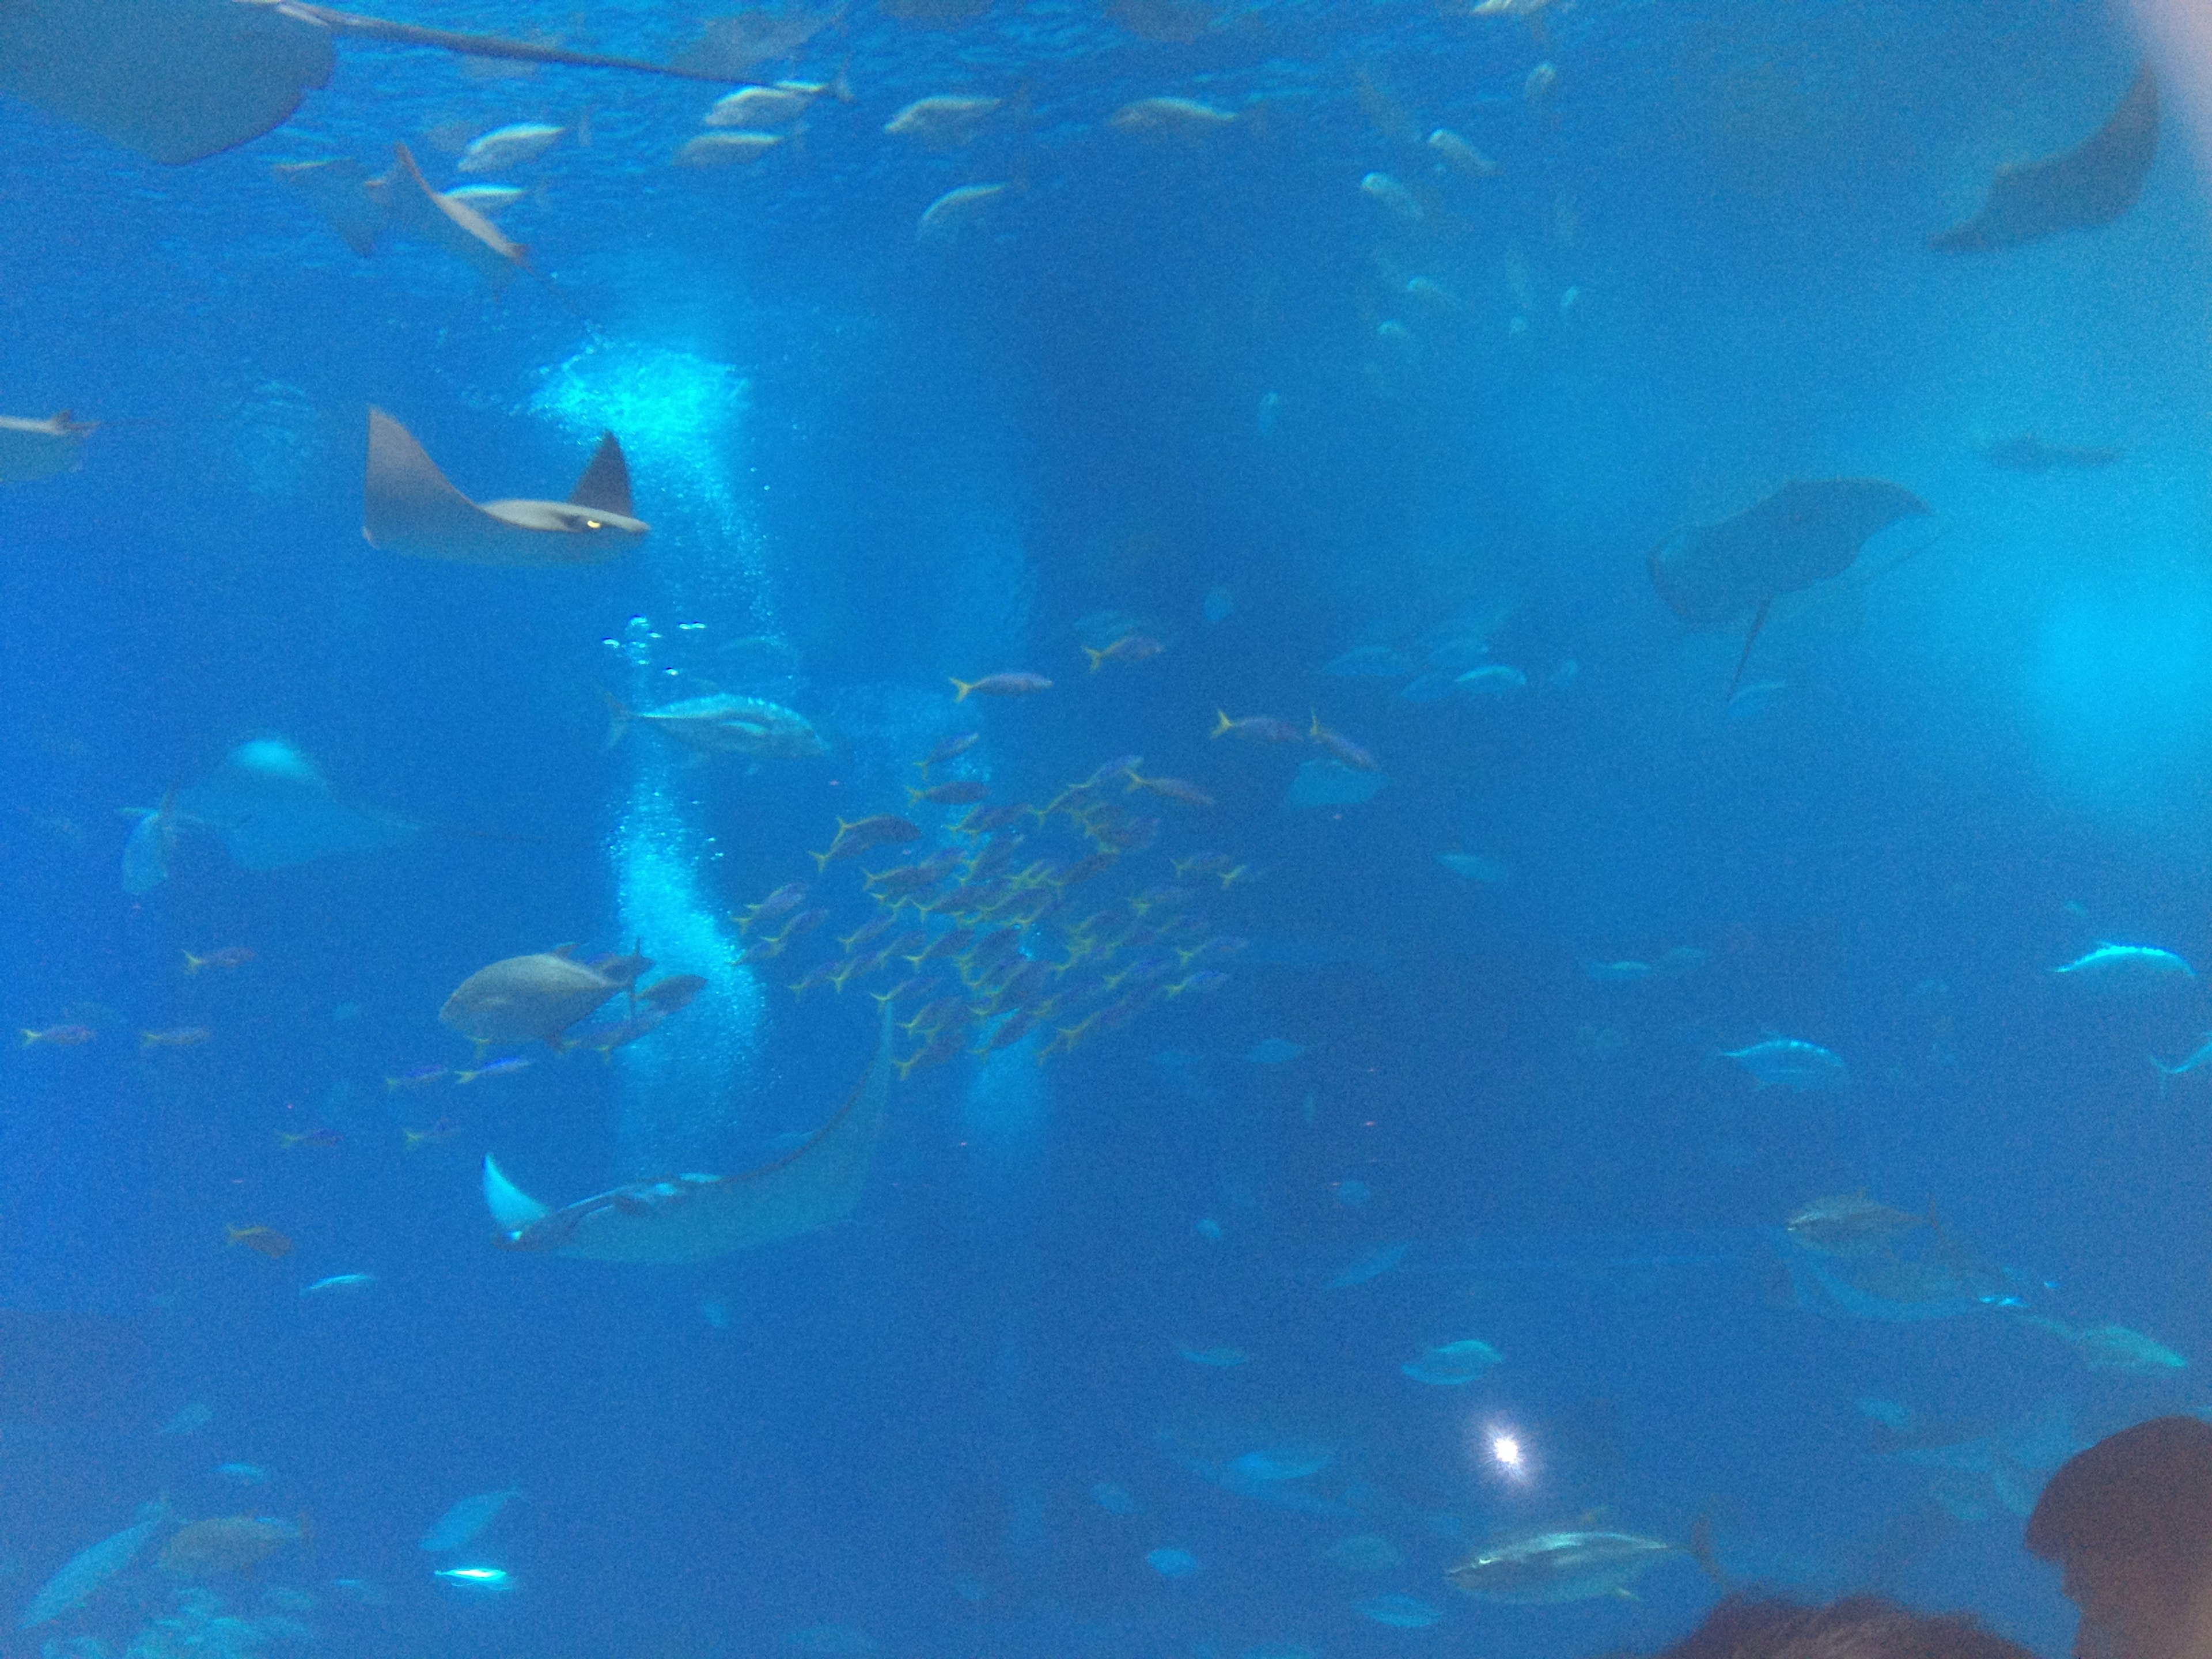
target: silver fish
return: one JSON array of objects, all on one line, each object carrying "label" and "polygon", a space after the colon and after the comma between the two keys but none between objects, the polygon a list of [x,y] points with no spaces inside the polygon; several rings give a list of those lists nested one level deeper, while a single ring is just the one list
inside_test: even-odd
[{"label": "silver fish", "polygon": [[826,753],[826,745],[816,728],[802,716],[783,706],[761,699],[718,693],[641,711],[629,710],[610,697],[612,717],[606,747],[618,743],[632,720],[644,723],[687,747],[708,754],[736,753],[766,758],[809,758]]}]

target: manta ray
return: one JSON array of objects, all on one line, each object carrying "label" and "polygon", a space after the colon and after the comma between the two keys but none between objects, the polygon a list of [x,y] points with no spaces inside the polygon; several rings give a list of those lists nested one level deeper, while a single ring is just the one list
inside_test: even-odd
[{"label": "manta ray", "polygon": [[2160,121],[2155,76],[2146,64],[2118,107],[2098,131],[2074,149],[2040,161],[2004,167],[1993,178],[1984,208],[1974,217],[1931,239],[1930,247],[1944,252],[1984,252],[2018,246],[2065,231],[2104,226],[2119,218],[2137,199],[2154,155]]},{"label": "manta ray", "polygon": [[336,64],[335,38],[348,35],[470,56],[629,71],[719,83],[743,79],[744,67],[710,24],[705,39],[673,64],[662,64],[493,36],[459,33],[352,14],[298,0],[9,0],[0,7],[0,90],[165,164],[183,165],[234,149],[280,125],[296,111],[307,91],[326,86]]},{"label": "manta ray", "polygon": [[483,1188],[502,1248],[520,1251],[544,1251],[595,1261],[630,1263],[687,1263],[710,1260],[816,1231],[851,1213],[862,1194],[886,1115],[891,1072],[892,1016],[887,1005],[877,1051],[857,1086],[836,1114],[796,1149],[774,1162],[736,1176],[684,1174],[624,1185],[554,1210],[517,1189],[487,1154],[483,1169]]},{"label": "manta ray", "polygon": [[644,538],[650,526],[631,515],[630,480],[620,446],[612,432],[606,432],[567,502],[520,499],[475,502],[453,487],[410,433],[383,410],[369,408],[363,534],[373,547],[411,556],[483,565],[544,567],[603,562],[627,551]]},{"label": "manta ray", "polygon": [[1691,628],[1718,629],[1748,611],[1753,617],[1729,691],[1732,696],[1774,599],[1844,573],[1871,536],[1902,519],[1929,512],[1921,499],[1897,485],[1876,479],[1795,481],[1744,510],[1716,524],[1679,531],[1662,540],[1648,556],[1651,579],[1663,601]]}]

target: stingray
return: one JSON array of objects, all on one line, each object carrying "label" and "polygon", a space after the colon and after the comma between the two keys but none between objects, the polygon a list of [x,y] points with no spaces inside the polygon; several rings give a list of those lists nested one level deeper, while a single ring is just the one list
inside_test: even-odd
[{"label": "stingray", "polygon": [[398,818],[349,806],[337,799],[325,780],[299,751],[281,739],[270,738],[240,744],[206,779],[171,794],[158,809],[131,809],[137,822],[126,842],[121,864],[125,890],[134,896],[149,892],[168,877],[170,858],[179,836],[187,829],[213,834],[240,868],[259,872],[287,867],[348,852],[376,850],[404,843],[418,833],[419,825]]},{"label": "stingray", "polygon": [[2159,100],[2154,75],[2146,64],[2118,107],[2098,131],[2074,149],[2040,161],[2007,166],[1996,173],[1983,209],[1974,217],[1931,239],[1930,247],[1946,252],[1983,252],[2017,246],[2065,231],[2104,226],[2118,219],[2137,199],[2155,153],[2159,130]]},{"label": "stingray", "polygon": [[757,66],[794,56],[816,33],[842,20],[846,6],[841,3],[816,12],[801,6],[785,9],[761,8],[709,21],[703,25],[700,40],[672,59],[672,65],[701,79],[744,80]]},{"label": "stingray", "polygon": [[1652,580],[1663,601],[1686,623],[1696,629],[1723,627],[1747,611],[1753,617],[1729,690],[1732,696],[1774,599],[1844,572],[1872,535],[1904,518],[1929,513],[1920,499],[1899,486],[1875,478],[1794,481],[1753,506],[1717,524],[1677,531],[1652,549],[1648,561]]},{"label": "stingray", "polygon": [[0,90],[168,165],[193,162],[245,143],[289,119],[307,91],[327,85],[335,64],[334,37],[349,35],[441,50],[469,57],[623,70],[721,83],[742,77],[708,50],[669,64],[568,51],[556,46],[422,27],[291,0],[9,0],[0,7]]},{"label": "stingray", "polygon": [[382,182],[363,180],[362,192],[381,201],[393,230],[448,252],[483,273],[496,296],[517,272],[528,270],[526,248],[507,238],[477,210],[454,197],[439,193],[428,185],[405,143],[395,143],[393,172]]},{"label": "stingray", "polygon": [[393,418],[373,406],[369,410],[363,535],[376,548],[412,556],[476,564],[538,567],[601,562],[627,551],[647,534],[649,526],[632,516],[629,476],[620,445],[611,432],[605,433],[568,502],[523,500],[471,501],[451,484],[413,437]]},{"label": "stingray", "polygon": [[686,1263],[709,1260],[817,1231],[850,1214],[862,1194],[886,1115],[891,1071],[892,1014],[886,1004],[878,1048],[860,1081],[836,1115],[786,1157],[732,1176],[687,1174],[628,1184],[552,1211],[513,1186],[488,1154],[482,1170],[484,1195],[503,1248],[521,1251],[544,1251],[596,1261],[635,1263]]},{"label": "stingray", "polygon": [[83,439],[96,428],[94,423],[77,422],[66,410],[44,420],[0,416],[0,483],[33,482],[76,470],[81,465]]},{"label": "stingray", "polygon": [[390,177],[372,178],[364,166],[351,157],[275,164],[270,170],[278,181],[296,193],[361,256],[372,255],[389,222]]},{"label": "stingray", "polygon": [[329,784],[308,760],[287,742],[274,738],[255,739],[237,746],[207,779],[178,792],[164,812],[178,823],[214,832],[238,866],[256,872],[287,867],[344,853],[377,850],[404,843],[419,831],[412,823],[351,807],[337,799]]}]

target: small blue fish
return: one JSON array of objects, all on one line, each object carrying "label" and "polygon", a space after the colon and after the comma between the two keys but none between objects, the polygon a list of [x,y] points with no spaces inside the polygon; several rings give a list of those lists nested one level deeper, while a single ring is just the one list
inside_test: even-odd
[{"label": "small blue fish", "polygon": [[1199,1564],[1195,1558],[1186,1551],[1171,1547],[1160,1547],[1149,1552],[1145,1558],[1147,1564],[1164,1577],[1179,1579],[1189,1577],[1199,1571]]},{"label": "small blue fish", "polygon": [[1634,959],[1612,962],[1585,961],[1583,965],[1585,976],[1595,983],[1622,983],[1633,982],[1651,977],[1655,970],[1650,964]]},{"label": "small blue fish", "polygon": [[440,1578],[479,1589],[493,1589],[507,1588],[510,1577],[505,1570],[492,1567],[468,1566],[438,1569],[434,1576]]},{"label": "small blue fish", "polygon": [[481,1079],[509,1076],[529,1067],[532,1062],[529,1059],[517,1056],[505,1056],[477,1068],[460,1071],[453,1074],[456,1085],[467,1085]]},{"label": "small blue fish", "polygon": [[1180,1357],[1189,1363],[1215,1368],[1233,1368],[1247,1364],[1249,1356],[1242,1350],[1228,1346],[1216,1346],[1200,1350],[1178,1348]]},{"label": "small blue fish", "polygon": [[1353,1603],[1353,1610],[1373,1621],[1395,1628],[1415,1629],[1429,1627],[1438,1622],[1443,1614],[1437,1607],[1407,1594],[1391,1593]]},{"label": "small blue fish", "polygon": [[1401,1373],[1412,1380],[1432,1386],[1459,1386],[1469,1382],[1503,1361],[1503,1356],[1484,1341],[1467,1339],[1429,1348],[1417,1358],[1401,1366]]},{"label": "small blue fish", "polygon": [[1468,671],[1455,677],[1452,684],[1462,694],[1486,696],[1511,696],[1527,690],[1528,681],[1525,673],[1518,668],[1501,664],[1488,664]]},{"label": "small blue fish", "polygon": [[1753,1076],[1756,1087],[1783,1086],[1796,1091],[1840,1091],[1847,1085],[1848,1075],[1844,1061],[1832,1052],[1808,1042],[1774,1037],[1735,1051],[1724,1051],[1720,1057],[1736,1062]]},{"label": "small blue fish", "polygon": [[328,1276],[301,1287],[300,1293],[302,1297],[322,1294],[353,1294],[373,1289],[379,1282],[374,1275],[365,1273],[351,1273]]},{"label": "small blue fish", "polygon": [[1410,1250],[1410,1243],[1400,1243],[1376,1248],[1353,1260],[1324,1282],[1323,1288],[1333,1289],[1346,1288],[1374,1279],[1395,1267]]},{"label": "small blue fish", "polygon": [[2122,994],[2138,993],[2197,977],[2191,966],[2180,957],[2161,949],[2103,942],[2081,957],[2051,970],[2054,975],[2066,975],[2081,983]]},{"label": "small blue fish", "polygon": [[1132,1516],[1139,1512],[1140,1506],[1133,1496],[1124,1488],[1113,1483],[1099,1482],[1090,1488],[1092,1500],[1109,1513],[1121,1516]]},{"label": "small blue fish", "polygon": [[260,1466],[242,1462],[229,1462],[219,1465],[214,1473],[220,1478],[233,1484],[241,1486],[257,1486],[265,1484],[269,1478],[268,1471]]}]

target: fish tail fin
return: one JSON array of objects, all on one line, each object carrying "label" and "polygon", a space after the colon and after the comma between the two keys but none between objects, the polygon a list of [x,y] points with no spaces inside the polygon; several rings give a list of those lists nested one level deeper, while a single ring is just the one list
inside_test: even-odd
[{"label": "fish tail fin", "polygon": [[183,954],[185,960],[185,972],[187,975],[195,975],[205,965],[205,959],[186,950]]},{"label": "fish tail fin", "polygon": [[1686,1548],[1692,1559],[1701,1571],[1724,1593],[1729,1588],[1727,1577],[1720,1565],[1712,1547],[1711,1516],[1709,1512],[1699,1516],[1692,1527]]},{"label": "fish tail fin", "polygon": [[455,1081],[457,1085],[466,1085],[474,1081],[481,1073],[480,1070],[469,1069],[459,1071],[455,1074]]},{"label": "fish tail fin", "polygon": [[848,56],[840,65],[828,88],[831,96],[840,102],[850,104],[856,100],[849,76],[850,59]]},{"label": "fish tail fin", "polygon": [[141,1031],[140,1049],[149,1048],[157,1045],[158,1039],[155,1033],[149,1031]]},{"label": "fish tail fin", "polygon": [[633,717],[633,711],[602,688],[600,694],[610,709],[610,722],[606,736],[603,741],[602,752],[611,751],[625,735]]},{"label": "fish tail fin", "polygon": [[1124,793],[1137,792],[1146,787],[1148,781],[1133,768],[1127,773],[1127,780]]},{"label": "fish tail fin", "polygon": [[1232,728],[1233,723],[1224,710],[1217,708],[1217,724],[1209,734],[1210,738],[1217,738]]},{"label": "fish tail fin", "polygon": [[817,872],[824,872],[830,855],[827,853],[815,853],[809,851],[808,855],[815,860],[817,865]]},{"label": "fish tail fin", "polygon": [[909,796],[909,805],[917,805],[923,799],[927,791],[908,787],[907,791]]},{"label": "fish tail fin", "polygon": [[21,1046],[27,1048],[39,1044],[42,1041],[41,1033],[30,1028],[19,1028],[21,1032],[22,1042]]},{"label": "fish tail fin", "polygon": [[2147,1057],[2158,1073],[2157,1093],[2161,1101],[2167,1097],[2172,1078],[2179,1073],[2180,1067],[2168,1066],[2157,1056],[2154,1051],[2147,1052]]},{"label": "fish tail fin", "polygon": [[1090,660],[1090,672],[1094,674],[1098,672],[1107,654],[1105,650],[1096,649],[1087,647],[1081,647]]},{"label": "fish tail fin", "polygon": [[949,677],[950,682],[957,687],[956,702],[963,702],[969,694],[974,690],[975,683],[964,682],[954,678]]}]

